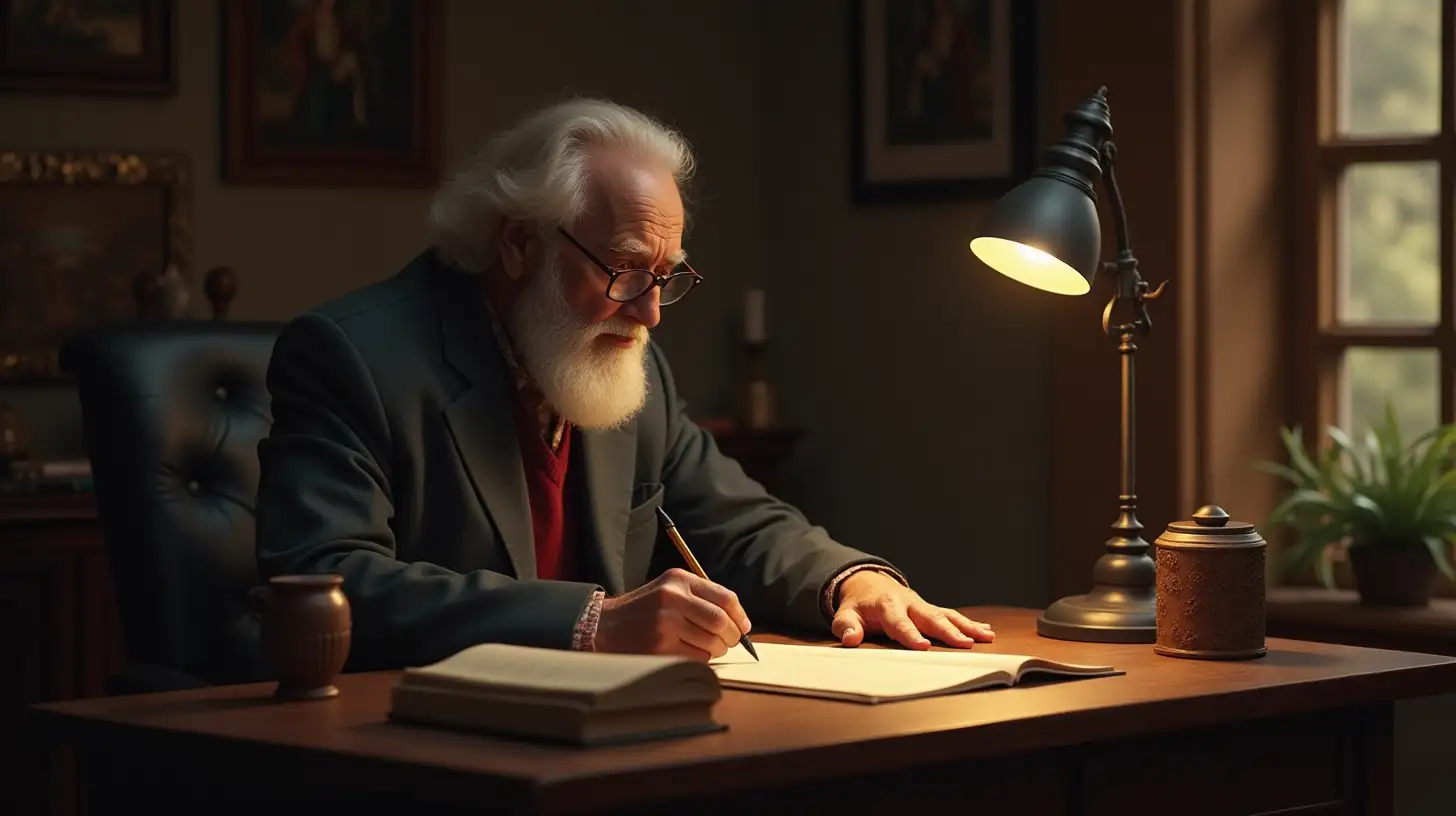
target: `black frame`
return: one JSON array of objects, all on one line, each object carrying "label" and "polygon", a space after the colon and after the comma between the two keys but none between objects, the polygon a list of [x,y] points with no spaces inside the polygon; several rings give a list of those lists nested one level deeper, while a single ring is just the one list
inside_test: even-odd
[{"label": "black frame", "polygon": [[[560,233],[608,276],[608,283],[604,290],[604,296],[611,301],[619,303],[629,303],[645,295],[654,288],[661,288],[665,293],[667,284],[672,280],[687,276],[693,284],[680,296],[670,301],[660,301],[659,306],[665,306],[680,302],[694,289],[704,281],[703,277],[698,273],[684,260],[682,264],[688,271],[677,272],[664,276],[660,276],[647,269],[636,268],[617,270],[602,261],[564,228],[558,227]],[[611,296],[611,289],[618,277],[631,272],[646,272],[654,281],[640,293],[627,300],[620,300]]]},{"label": "black frame", "polygon": [[856,203],[937,200],[997,196],[1010,190],[1034,170],[1037,151],[1037,91],[1039,79],[1037,68],[1038,19],[1035,0],[990,0],[1010,5],[1012,30],[1011,67],[1012,171],[1004,176],[969,176],[962,178],[887,182],[867,180],[865,176],[866,135],[864,131],[865,89],[862,75],[864,55],[864,13],[867,0],[854,0],[847,25],[849,41],[850,132],[853,136],[850,156],[853,198]]}]

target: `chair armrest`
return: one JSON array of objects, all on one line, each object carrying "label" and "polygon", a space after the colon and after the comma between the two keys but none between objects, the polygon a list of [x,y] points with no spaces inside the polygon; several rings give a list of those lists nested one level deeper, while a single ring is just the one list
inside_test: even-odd
[{"label": "chair armrest", "polygon": [[108,679],[106,686],[108,695],[123,695],[184,690],[208,687],[210,683],[189,674],[163,666],[150,664],[136,664],[126,666],[116,675]]}]

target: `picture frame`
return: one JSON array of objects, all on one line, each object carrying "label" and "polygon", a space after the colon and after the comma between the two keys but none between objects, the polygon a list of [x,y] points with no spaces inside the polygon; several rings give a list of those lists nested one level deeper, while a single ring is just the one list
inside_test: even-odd
[{"label": "picture frame", "polygon": [[162,96],[175,94],[176,17],[174,0],[102,0],[85,4],[63,3],[56,0],[0,0],[0,91],[78,94]]},{"label": "picture frame", "polygon": [[64,380],[59,364],[59,349],[74,332],[99,325],[137,319],[139,283],[175,269],[181,281],[190,285],[192,260],[191,167],[186,155],[112,152],[0,152],[0,382]]},{"label": "picture frame", "polygon": [[223,179],[233,183],[285,186],[354,186],[405,187],[434,185],[440,174],[440,71],[442,43],[438,0],[387,0],[368,4],[345,1],[315,5],[288,0],[232,0],[224,5]]},{"label": "picture frame", "polygon": [[994,196],[1006,192],[1033,170],[1036,153],[1036,2],[1020,0],[856,0],[850,19],[850,65],[853,198],[859,203]]}]

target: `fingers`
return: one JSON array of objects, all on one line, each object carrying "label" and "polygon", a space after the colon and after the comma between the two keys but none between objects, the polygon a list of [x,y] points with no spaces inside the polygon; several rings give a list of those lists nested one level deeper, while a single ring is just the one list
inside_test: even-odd
[{"label": "fingers", "polygon": [[878,610],[881,618],[881,627],[887,635],[908,648],[919,650],[925,650],[931,648],[931,642],[923,636],[907,615],[905,608],[898,599],[888,595],[880,601]]},{"label": "fingers", "polygon": [[676,639],[664,645],[655,651],[660,654],[677,654],[701,662],[707,662],[720,655],[703,649],[693,644],[680,639]]},{"label": "fingers", "polygon": [[678,570],[661,589],[664,613],[682,618],[675,624],[683,640],[716,657],[738,643],[743,632],[734,618],[733,609],[746,624],[746,617],[735,595],[727,589],[685,571]]},{"label": "fingers", "polygon": [[[684,571],[684,581],[693,594],[711,603],[725,612],[732,621],[739,633],[746,634],[751,631],[751,623],[736,594],[730,590],[718,584]],[[733,642],[737,642],[738,634],[734,634]]]},{"label": "fingers", "polygon": [[718,635],[701,627],[677,610],[664,610],[662,614],[665,619],[659,629],[661,641],[657,650],[662,653],[675,653],[706,661],[723,655],[737,642],[736,637],[732,643],[727,643]]},{"label": "fingers", "polygon": [[968,648],[974,645],[975,639],[972,635],[965,632],[949,618],[948,611],[926,603],[915,603],[909,609],[909,616],[923,633],[935,638],[950,646]]},{"label": "fingers", "polygon": [[835,637],[846,647],[856,647],[863,642],[865,630],[865,622],[857,610],[851,607],[845,607],[836,614],[832,623],[832,631]]},{"label": "fingers", "polygon": [[962,632],[981,642],[991,642],[995,640],[995,634],[990,624],[971,620],[961,613],[953,609],[944,609],[943,611],[950,620]]},{"label": "fingers", "polygon": [[689,625],[702,631],[705,635],[718,639],[723,645],[725,649],[737,644],[741,636],[741,631],[723,609],[708,601],[694,595],[677,596],[676,610],[681,613]]}]

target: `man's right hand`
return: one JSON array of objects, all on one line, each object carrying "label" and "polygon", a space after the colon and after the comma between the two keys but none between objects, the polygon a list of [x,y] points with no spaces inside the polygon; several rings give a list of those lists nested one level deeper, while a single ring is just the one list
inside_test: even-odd
[{"label": "man's right hand", "polygon": [[681,569],[673,568],[641,587],[603,602],[594,643],[595,650],[603,652],[677,654],[704,661],[723,655],[752,627],[736,595],[726,588]]}]

